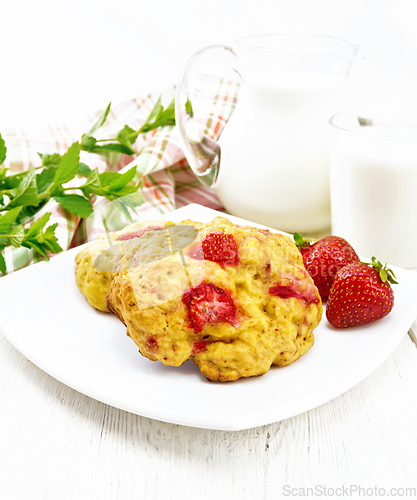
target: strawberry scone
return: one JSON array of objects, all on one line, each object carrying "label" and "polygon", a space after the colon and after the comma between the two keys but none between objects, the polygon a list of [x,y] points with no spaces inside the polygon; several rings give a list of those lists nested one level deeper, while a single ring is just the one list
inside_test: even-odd
[{"label": "strawberry scone", "polygon": [[305,270],[300,252],[289,237],[264,230],[234,225],[226,218],[216,217],[213,221],[199,227],[199,236],[181,253],[177,252],[151,262],[146,255],[153,250],[145,245],[132,260],[138,264],[123,269],[119,267],[112,275],[106,306],[127,326],[127,333],[139,348],[142,355],[154,361],[158,360],[167,365],[178,366],[191,358],[207,378],[214,381],[230,381],[266,373],[272,364],[282,366],[292,363],[309,350],[314,342],[313,330],[319,324],[322,314],[321,299],[312,279]]},{"label": "strawberry scone", "polygon": [[[123,254],[125,262],[130,259],[136,248],[138,240],[147,233],[160,233],[162,241],[166,241],[166,228],[175,227],[177,223],[158,220],[154,221],[142,221],[128,226],[117,232],[110,233],[106,236],[99,236],[97,240],[86,246],[75,257],[76,271],[76,283],[81,293],[85,296],[92,307],[101,311],[108,312],[106,305],[106,296],[109,290],[111,273]],[[169,247],[160,245],[160,253],[153,258],[169,255]],[[202,223],[195,223],[191,221],[183,221],[182,225],[201,227]]]}]

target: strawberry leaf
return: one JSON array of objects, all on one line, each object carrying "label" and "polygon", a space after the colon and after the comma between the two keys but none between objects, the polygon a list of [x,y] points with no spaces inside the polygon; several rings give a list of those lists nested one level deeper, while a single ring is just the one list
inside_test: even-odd
[{"label": "strawberry leaf", "polygon": [[368,266],[372,266],[374,269],[379,275],[382,282],[384,283],[388,281],[391,284],[397,284],[399,283],[395,280],[397,279],[394,273],[391,269],[387,268],[387,264],[384,265],[373,256],[371,260],[371,263],[363,262],[361,263]]},{"label": "strawberry leaf", "polygon": [[297,247],[302,247],[305,243],[304,239],[300,234],[296,232],[293,236],[294,237],[294,241]]},{"label": "strawberry leaf", "polygon": [[310,245],[310,243],[315,241],[317,240],[302,237],[301,234],[300,234],[296,232],[293,236],[296,246],[300,248],[303,248]]}]

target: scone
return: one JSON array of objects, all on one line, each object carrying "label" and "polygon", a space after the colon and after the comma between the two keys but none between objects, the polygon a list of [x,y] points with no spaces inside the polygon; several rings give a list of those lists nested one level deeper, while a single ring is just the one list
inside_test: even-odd
[{"label": "scone", "polygon": [[265,374],[272,364],[282,366],[290,364],[308,351],[314,343],[313,329],[319,324],[322,313],[321,299],[312,279],[305,270],[300,252],[289,237],[253,228],[234,225],[226,218],[218,217],[201,227],[198,238],[180,253],[176,252],[153,262],[147,262],[147,250],[143,247],[140,251],[141,264],[124,269],[120,268],[113,274],[107,299],[107,307],[127,326],[127,333],[139,348],[142,355],[154,361],[158,360],[167,365],[178,366],[191,358],[205,376],[214,381],[233,381],[239,378]]},{"label": "scone", "polygon": [[[120,231],[108,234],[108,236],[99,236],[96,241],[88,245],[76,255],[75,261],[76,267],[76,283],[80,291],[87,299],[90,305],[96,309],[107,312],[106,301],[106,296],[110,287],[110,276],[113,269],[121,257],[122,253],[127,254],[131,253],[131,248],[140,237],[148,232],[161,232],[164,241],[166,238],[166,227],[176,226],[176,223],[164,221],[143,221],[128,226]],[[202,223],[193,223],[190,221],[185,221],[180,224],[194,225],[201,228]]]}]

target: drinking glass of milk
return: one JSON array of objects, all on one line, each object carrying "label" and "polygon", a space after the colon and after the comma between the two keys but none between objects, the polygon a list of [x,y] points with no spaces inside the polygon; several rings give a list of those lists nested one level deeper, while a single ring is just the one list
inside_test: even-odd
[{"label": "drinking glass of milk", "polygon": [[368,257],[374,256],[381,261],[408,268],[417,268],[417,110],[405,110],[390,108],[377,108],[341,112],[330,119],[331,136],[330,148],[332,233],[346,238],[359,254]]},{"label": "drinking glass of milk", "polygon": [[[321,231],[330,227],[330,199],[328,141],[328,119],[335,113],[343,109],[347,77],[359,47],[346,41],[331,37],[311,35],[271,35],[245,37],[238,40],[234,48],[221,45],[214,45],[201,50],[190,59],[183,71],[176,94],[176,120],[182,145],[188,162],[202,183],[213,187],[229,213],[289,232],[299,231],[304,233]],[[199,99],[195,91],[196,73],[205,71],[213,62],[213,57],[231,66],[242,80],[237,107],[217,142],[196,125],[191,111]]]}]

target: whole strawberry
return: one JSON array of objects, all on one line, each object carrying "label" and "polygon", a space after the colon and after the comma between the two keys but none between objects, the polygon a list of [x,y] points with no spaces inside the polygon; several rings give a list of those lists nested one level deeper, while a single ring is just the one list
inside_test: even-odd
[{"label": "whole strawberry", "polygon": [[303,258],[304,265],[307,271],[313,279],[323,301],[329,297],[330,290],[336,275],[340,269],[351,263],[360,262],[359,258],[352,246],[343,238],[336,236],[327,236],[315,242],[307,241],[299,233],[294,233],[294,239],[297,246],[298,246]]},{"label": "whole strawberry", "polygon": [[326,316],[329,322],[336,328],[344,328],[369,323],[385,317],[392,310],[394,303],[394,295],[390,283],[396,284],[394,273],[372,256],[372,264],[359,263],[349,264],[338,272],[331,289],[326,310]]}]

